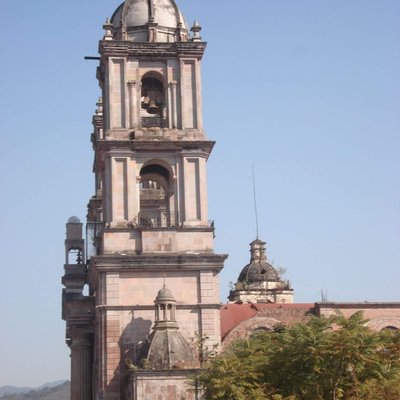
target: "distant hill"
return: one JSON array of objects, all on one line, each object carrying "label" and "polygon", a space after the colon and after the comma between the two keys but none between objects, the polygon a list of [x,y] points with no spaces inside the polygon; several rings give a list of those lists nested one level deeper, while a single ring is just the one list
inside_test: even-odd
[{"label": "distant hill", "polygon": [[25,393],[29,392],[30,391],[34,389],[30,387],[23,387],[7,386],[3,386],[1,387],[0,388],[0,398],[6,394]]},{"label": "distant hill", "polygon": [[[9,391],[8,394],[0,395],[1,400],[70,400],[70,382],[66,381],[61,381],[64,383],[58,384],[56,383],[43,385],[37,389],[21,388],[17,388],[8,386],[0,388],[2,391],[7,389],[15,391],[13,392]],[[26,392],[21,392],[21,390],[29,390]]]}]

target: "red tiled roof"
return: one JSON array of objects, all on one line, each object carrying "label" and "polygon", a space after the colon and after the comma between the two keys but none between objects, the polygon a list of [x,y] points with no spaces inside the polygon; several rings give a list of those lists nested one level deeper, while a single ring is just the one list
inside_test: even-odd
[{"label": "red tiled roof", "polygon": [[315,303],[303,303],[281,304],[259,303],[255,303],[251,304],[226,304],[221,307],[221,337],[224,338],[226,334],[232,330],[236,326],[240,324],[240,323],[253,317],[260,311],[266,310],[268,309],[272,310],[277,309],[310,309],[315,307]]}]

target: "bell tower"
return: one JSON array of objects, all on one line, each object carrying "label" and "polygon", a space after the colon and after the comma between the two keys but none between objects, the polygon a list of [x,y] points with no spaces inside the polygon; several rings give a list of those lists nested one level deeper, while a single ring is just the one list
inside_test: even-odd
[{"label": "bell tower", "polygon": [[[89,200],[85,243],[87,267],[83,281],[89,284],[89,295],[78,298],[81,304],[85,304],[82,299],[88,297],[94,305],[92,344],[93,374],[92,389],[76,393],[93,393],[95,399],[158,399],[171,383],[179,394],[190,400],[194,394],[184,388],[187,377],[167,382],[171,372],[158,371],[159,375],[152,385],[160,386],[150,394],[139,393],[144,384],[135,386],[135,380],[127,365],[143,371],[142,357],[144,346],[154,327],[154,299],[164,284],[174,293],[174,316],[184,341],[190,344],[197,337],[206,338],[206,346],[212,346],[220,344],[220,322],[219,273],[227,256],[213,252],[214,224],[208,217],[206,163],[215,142],[208,139],[202,127],[201,61],[206,47],[200,36],[201,28],[196,21],[190,31],[174,0],[125,0],[104,25],[104,36],[99,45],[99,63],[97,74],[102,94],[93,119],[94,132],[91,138],[94,154],[95,195]],[[65,309],[68,342],[73,347],[74,337],[68,334],[69,320],[68,309],[74,309],[72,298]],[[72,400],[91,400],[83,395]]]}]

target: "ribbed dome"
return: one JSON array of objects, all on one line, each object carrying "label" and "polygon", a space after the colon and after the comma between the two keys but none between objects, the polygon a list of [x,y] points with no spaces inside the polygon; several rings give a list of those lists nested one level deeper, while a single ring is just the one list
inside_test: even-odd
[{"label": "ribbed dome", "polygon": [[280,280],[278,276],[277,272],[271,265],[266,262],[255,262],[249,264],[244,267],[239,276],[238,282],[245,282],[250,283],[272,281],[278,281]]},{"label": "ribbed dome", "polygon": [[[177,6],[174,0],[127,0],[119,6],[112,17],[111,22],[113,24],[114,32],[119,39],[122,34],[122,30],[126,30],[127,39],[139,42],[170,42],[187,39],[188,33],[188,28],[183,16]],[[149,35],[149,25],[150,23],[153,33]],[[179,27],[180,35],[176,33]]]},{"label": "ribbed dome", "polygon": [[244,267],[239,276],[238,282],[245,283],[268,282],[280,281],[279,275],[272,265],[267,262],[265,251],[265,242],[257,239],[250,244],[251,250],[250,249],[251,255],[250,263]]},{"label": "ribbed dome", "polygon": [[188,368],[192,368],[197,366],[197,362],[189,345],[178,329],[155,329],[152,333],[145,349],[147,351],[146,358],[148,367],[156,369],[168,369],[179,368],[183,369]]}]

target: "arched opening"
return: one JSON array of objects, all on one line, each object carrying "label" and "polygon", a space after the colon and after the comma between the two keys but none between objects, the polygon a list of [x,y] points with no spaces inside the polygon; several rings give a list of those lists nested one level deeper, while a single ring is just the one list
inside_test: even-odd
[{"label": "arched opening", "polygon": [[144,75],[141,81],[141,117],[142,127],[148,128],[153,127],[158,127],[162,128],[167,126],[166,115],[166,95],[163,82],[163,78],[159,73],[152,71]]},{"label": "arched opening", "polygon": [[67,257],[67,264],[82,264],[83,262],[83,258],[82,249],[78,247],[72,247],[68,250]]},{"label": "arched opening", "polygon": [[380,318],[374,319],[367,322],[366,326],[375,331],[388,330],[400,330],[400,318],[396,317],[382,317]]},{"label": "arched opening", "polygon": [[89,296],[90,294],[90,290],[88,284],[85,284],[83,288],[82,293],[85,296]]},{"label": "arched opening", "polygon": [[257,327],[257,328],[251,331],[250,336],[251,337],[257,336],[258,334],[270,332],[272,331],[266,327],[260,326],[262,327]]},{"label": "arched opening", "polygon": [[165,228],[175,226],[177,219],[175,215],[171,211],[170,203],[172,194],[170,188],[170,172],[164,167],[158,164],[150,164],[143,167],[140,172],[140,203],[139,226],[147,228]]},{"label": "arched opening", "polygon": [[394,326],[384,326],[386,327],[382,328],[382,330],[397,331],[399,330],[399,328]]}]

